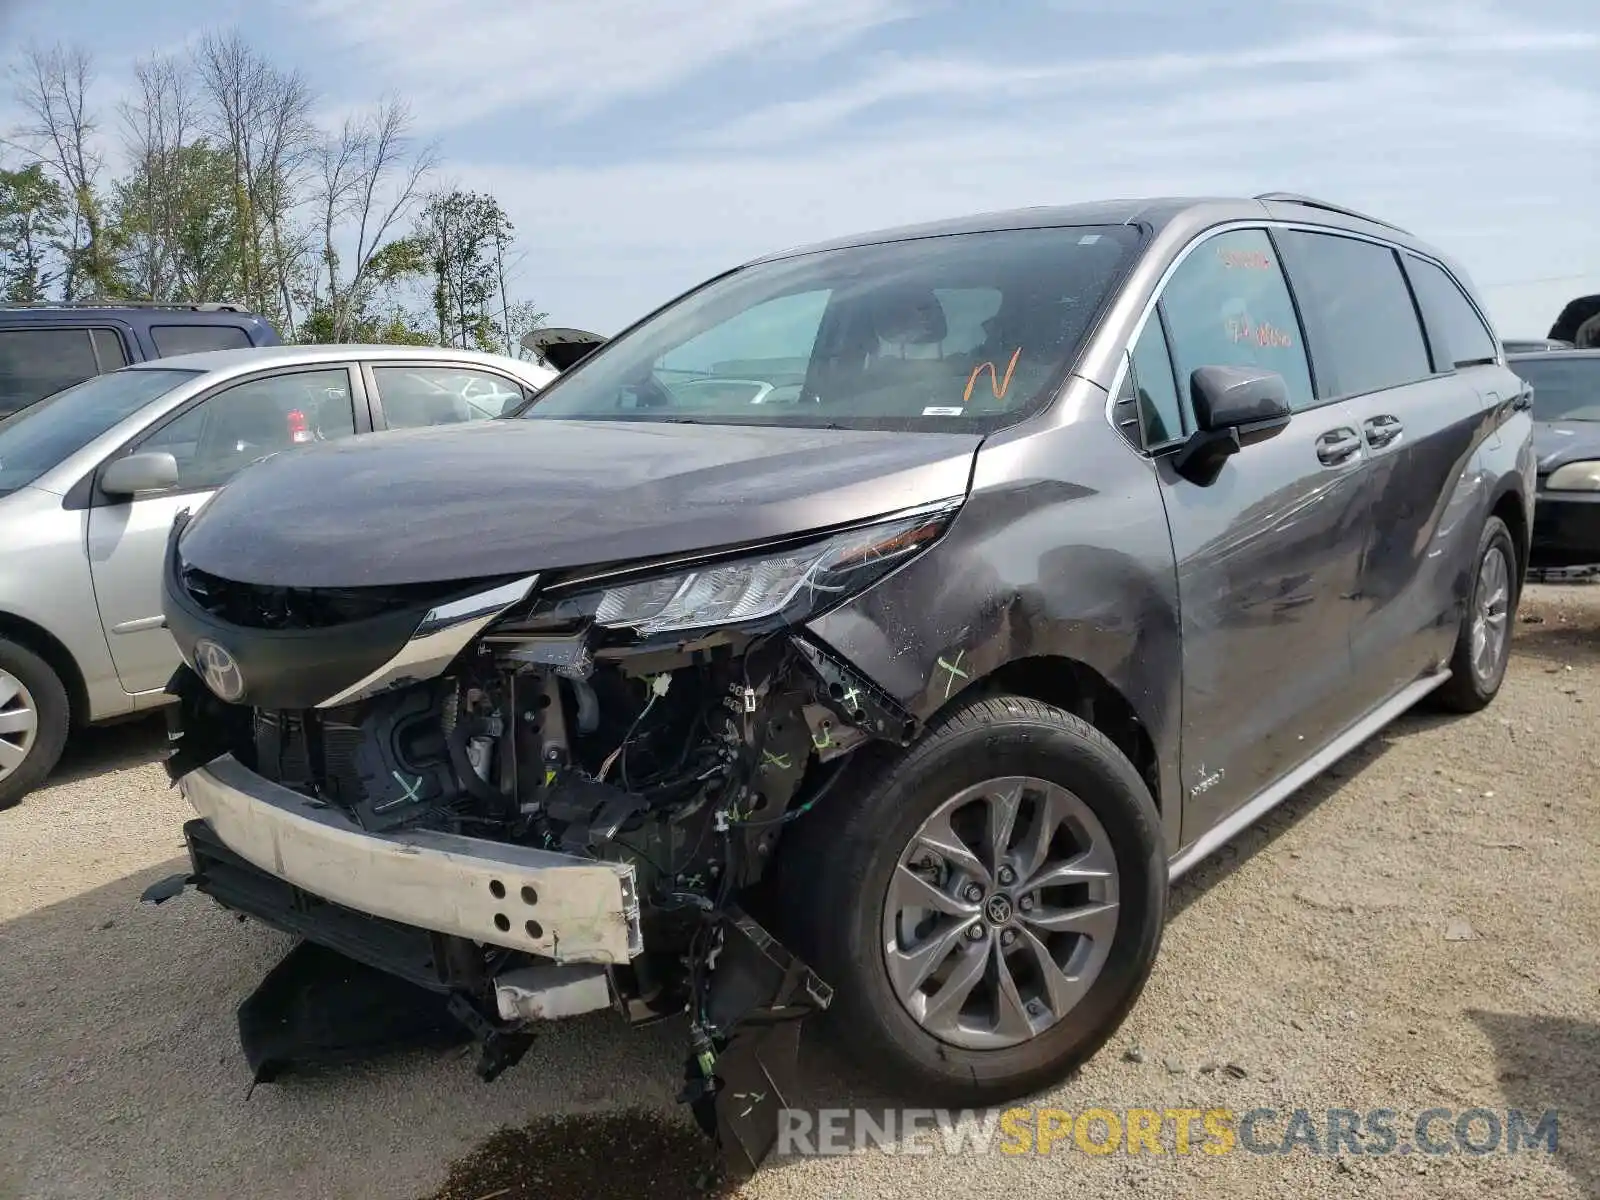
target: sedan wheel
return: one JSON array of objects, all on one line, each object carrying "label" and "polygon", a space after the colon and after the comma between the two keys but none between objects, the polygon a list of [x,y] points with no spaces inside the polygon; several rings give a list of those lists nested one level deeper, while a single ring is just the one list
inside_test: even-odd
[{"label": "sedan wheel", "polygon": [[16,803],[43,780],[56,765],[65,743],[69,721],[69,699],[59,678],[49,665],[29,648],[0,637],[0,810]]},{"label": "sedan wheel", "polygon": [[19,770],[38,739],[39,717],[35,701],[29,690],[17,676],[0,667],[0,783]]}]

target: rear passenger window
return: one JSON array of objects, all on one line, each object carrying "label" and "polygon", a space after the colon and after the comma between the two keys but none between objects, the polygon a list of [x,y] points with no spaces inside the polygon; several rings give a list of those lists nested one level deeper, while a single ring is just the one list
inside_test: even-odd
[{"label": "rear passenger window", "polygon": [[164,356],[228,349],[248,348],[251,343],[245,331],[237,326],[223,325],[159,325],[151,327],[150,333],[159,355]]},{"label": "rear passenger window", "polygon": [[94,376],[99,372],[89,331],[85,329],[64,330],[33,329],[0,331],[0,417],[4,417],[64,388]]},{"label": "rear passenger window", "polygon": [[1428,350],[1407,283],[1392,249],[1372,242],[1329,234],[1289,231],[1282,234],[1285,257],[1305,321],[1320,391],[1324,399],[1369,393],[1416,382],[1432,375]]},{"label": "rear passenger window", "polygon": [[1495,338],[1473,305],[1453,279],[1437,265],[1409,254],[1405,256],[1407,270],[1426,321],[1438,369],[1444,372],[1456,367],[1496,361],[1498,356]]},{"label": "rear passenger window", "polygon": [[1188,385],[1195,369],[1206,366],[1240,366],[1272,371],[1284,377],[1291,407],[1297,411],[1315,404],[1309,370],[1295,310],[1272,244],[1264,230],[1237,230],[1211,237],[1194,249],[1171,276],[1161,300],[1171,338],[1178,390],[1186,408],[1193,410]]}]

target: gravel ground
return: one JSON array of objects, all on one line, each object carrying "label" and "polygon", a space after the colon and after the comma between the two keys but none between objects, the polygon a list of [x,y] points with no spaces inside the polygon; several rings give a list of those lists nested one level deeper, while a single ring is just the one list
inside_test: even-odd
[{"label": "gravel ground", "polygon": [[[1298,1196],[1589,1197],[1600,1195],[1600,823],[1595,721],[1600,709],[1600,585],[1530,587],[1505,690],[1488,712],[1463,720],[1413,714],[1273,814],[1178,888],[1163,953],[1144,997],[1117,1037],[1078,1077],[1037,1103],[1065,1108],[1346,1108],[1560,1110],[1558,1153],[1386,1157],[1106,1155],[915,1157],[881,1153],[772,1163],[736,1194],[751,1198],[965,1194]],[[552,1026],[521,1066],[485,1087],[461,1051],[414,1053],[251,1089],[234,1030],[234,1009],[290,943],[190,893],[157,909],[135,903],[146,884],[183,868],[179,827],[186,810],[155,764],[161,728],[145,723],[99,732],[77,746],[52,785],[0,820],[0,1198],[281,1196],[484,1199],[598,1195],[666,1200],[694,1195],[704,1147],[672,1103],[683,1034],[675,1023],[630,1033],[604,1017]],[[819,1047],[801,1103],[871,1102],[848,1068]]]}]

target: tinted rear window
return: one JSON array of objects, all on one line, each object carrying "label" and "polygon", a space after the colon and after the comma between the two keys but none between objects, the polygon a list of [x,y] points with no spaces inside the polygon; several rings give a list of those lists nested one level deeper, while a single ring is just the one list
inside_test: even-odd
[{"label": "tinted rear window", "polygon": [[1579,420],[1600,422],[1600,357],[1576,357],[1569,358],[1545,358],[1513,361],[1508,365],[1534,388],[1534,417],[1542,421]]},{"label": "tinted rear window", "polygon": [[151,327],[150,334],[159,354],[164,357],[188,353],[247,348],[252,344],[245,330],[236,326],[224,325],[159,325]]},{"label": "tinted rear window", "polygon": [[14,329],[0,331],[0,416],[5,416],[29,406],[44,397],[97,374],[98,369],[89,330]]},{"label": "tinted rear window", "polygon": [[1292,281],[1303,312],[1321,394],[1325,398],[1365,394],[1426,379],[1432,372],[1427,346],[1406,280],[1391,249],[1368,241],[1325,234],[1291,231],[1281,235]]},{"label": "tinted rear window", "polygon": [[1437,265],[1406,254],[1406,266],[1427,324],[1437,368],[1443,371],[1465,366],[1496,361],[1497,347],[1495,338],[1471,302],[1452,278]]}]

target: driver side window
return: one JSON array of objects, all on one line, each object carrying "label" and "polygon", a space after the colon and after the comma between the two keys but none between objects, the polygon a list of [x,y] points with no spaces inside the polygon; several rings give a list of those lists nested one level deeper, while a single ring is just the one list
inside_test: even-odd
[{"label": "driver side window", "polygon": [[309,442],[353,436],[355,429],[348,370],[339,368],[276,375],[244,382],[218,392],[155,431],[135,449],[143,452],[166,451],[174,454],[179,470],[178,491],[219,487],[245,467],[270,454]]},{"label": "driver side window", "polygon": [[1194,370],[1203,366],[1253,367],[1278,373],[1285,380],[1291,410],[1300,411],[1316,404],[1298,317],[1272,242],[1264,229],[1240,229],[1210,237],[1191,250],[1169,280],[1160,301],[1171,337],[1177,386],[1185,407],[1192,411],[1189,383]]}]

